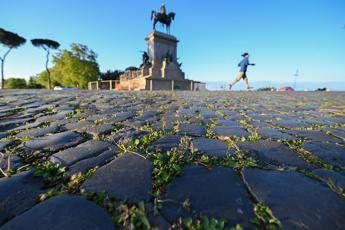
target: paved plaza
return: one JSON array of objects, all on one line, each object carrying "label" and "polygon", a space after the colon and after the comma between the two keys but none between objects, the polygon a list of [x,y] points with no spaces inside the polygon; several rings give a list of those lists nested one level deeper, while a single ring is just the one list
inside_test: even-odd
[{"label": "paved plaza", "polygon": [[135,92],[78,91],[63,92],[15,90],[0,93],[0,223],[0,229],[181,229],[281,229],[345,229],[345,92],[296,92],[292,93],[260,92]]}]

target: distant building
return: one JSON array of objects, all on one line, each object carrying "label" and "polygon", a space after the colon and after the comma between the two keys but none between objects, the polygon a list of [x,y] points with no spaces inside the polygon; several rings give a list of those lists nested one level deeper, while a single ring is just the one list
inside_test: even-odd
[{"label": "distant building", "polygon": [[284,88],[279,88],[274,90],[274,91],[281,92],[291,92],[296,91],[291,87],[282,87]]}]

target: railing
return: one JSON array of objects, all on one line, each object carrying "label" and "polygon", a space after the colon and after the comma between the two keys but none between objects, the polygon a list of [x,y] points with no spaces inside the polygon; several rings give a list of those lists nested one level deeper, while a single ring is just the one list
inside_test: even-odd
[{"label": "railing", "polygon": [[136,78],[143,77],[149,75],[149,73],[150,69],[148,68],[143,68],[138,70],[132,71],[126,71],[120,76],[120,80],[124,81],[129,80],[135,79]]},{"label": "railing", "polygon": [[88,85],[88,89],[91,90],[116,90],[118,85],[119,85],[119,81],[117,80],[98,80],[100,81],[89,82]]},{"label": "railing", "polygon": [[189,91],[205,91],[206,87],[205,83],[197,82],[190,80],[177,80],[155,79],[146,79],[146,83],[142,84],[142,88],[138,88],[138,85],[133,84],[132,80],[124,81],[121,85],[121,82],[112,80],[106,81],[99,81],[89,82],[89,87],[88,85],[89,90],[126,90],[130,91],[135,90],[162,91],[176,91],[180,90]]}]

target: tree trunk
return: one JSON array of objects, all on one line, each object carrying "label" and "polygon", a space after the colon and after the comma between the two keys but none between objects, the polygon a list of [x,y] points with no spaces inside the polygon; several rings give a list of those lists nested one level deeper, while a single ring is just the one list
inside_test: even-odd
[{"label": "tree trunk", "polygon": [[4,82],[5,84],[4,80],[5,82],[4,75],[4,63],[7,56],[10,52],[12,49],[11,47],[4,55],[1,59],[0,57],[1,65],[1,82],[0,89],[4,89]]},{"label": "tree trunk", "polygon": [[3,89],[4,87],[4,59],[1,58],[1,82],[0,89]]},{"label": "tree trunk", "polygon": [[48,66],[49,61],[49,57],[50,53],[48,48],[46,51],[47,51],[46,59],[46,63],[45,67],[46,65],[46,70],[48,74],[48,81],[49,89],[51,89],[51,83],[50,72]]}]

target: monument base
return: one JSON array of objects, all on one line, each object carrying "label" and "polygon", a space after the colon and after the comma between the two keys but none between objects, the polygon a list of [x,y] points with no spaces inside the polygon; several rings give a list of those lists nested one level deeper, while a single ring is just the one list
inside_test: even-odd
[{"label": "monument base", "polygon": [[133,71],[127,71],[122,75],[120,77],[120,82],[115,89],[122,90],[197,90],[201,90],[201,83],[185,79],[185,73],[181,70],[180,65],[177,61],[177,45],[179,41],[174,36],[155,31],[150,33],[148,37],[145,39],[147,43],[147,54],[149,61],[146,66],[144,65],[141,69]]},{"label": "monument base", "polygon": [[152,91],[179,91],[177,90],[186,91],[205,91],[206,89],[205,84],[200,82],[198,82],[191,80],[171,80],[161,79],[149,78],[141,77],[143,78],[138,78],[130,80],[124,81],[119,81],[121,82],[117,85],[116,90],[129,91],[139,91],[143,90]]}]

